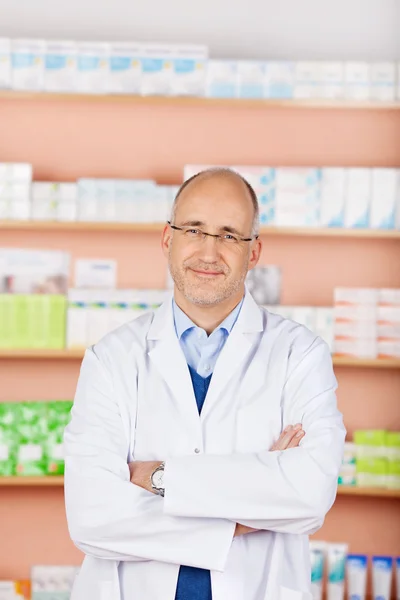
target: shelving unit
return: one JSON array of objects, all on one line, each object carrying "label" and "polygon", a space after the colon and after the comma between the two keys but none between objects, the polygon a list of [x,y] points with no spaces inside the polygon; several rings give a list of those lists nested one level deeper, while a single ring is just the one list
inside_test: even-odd
[{"label": "shelving unit", "polygon": [[[108,222],[82,222],[78,221],[72,222],[40,221],[13,221],[0,221],[0,230],[23,231],[42,231],[89,232],[93,231],[102,232],[136,232],[159,233],[164,229],[165,223],[130,223]],[[307,228],[303,227],[285,227],[263,226],[260,229],[260,234],[267,236],[320,237],[348,238],[379,239],[395,239],[400,240],[400,230],[358,229],[333,228],[311,227]]]},{"label": "shelving unit", "polygon": [[400,110],[400,102],[394,101],[389,102],[311,99],[256,99],[222,98],[163,96],[147,96],[99,94],[63,93],[10,91],[5,90],[0,92],[0,99],[13,100],[40,100],[47,101],[92,102],[123,103],[152,105],[169,104],[184,106],[203,106],[207,107],[214,106],[224,107],[265,108],[284,108],[288,109],[299,108],[305,108],[314,109],[318,108],[335,109],[349,109],[358,110],[362,109],[375,110]]},{"label": "shelving unit", "polygon": [[[176,98],[34,93],[0,91],[0,128],[4,141],[0,161],[31,161],[37,181],[76,181],[79,177],[150,178],[164,185],[180,182],[184,164],[282,165],[373,166],[399,167],[400,103],[309,101],[283,101],[192,98]],[[400,287],[400,231],[261,227],[264,249],[261,264],[281,264],[284,275],[284,305],[331,305],[333,286]],[[63,249],[75,257],[104,258],[118,260],[118,287],[158,287],[165,278],[165,266],[160,260],[159,239],[163,223],[97,223],[10,222],[0,221],[1,246]],[[37,556],[37,548],[26,543],[26,539],[37,539],[43,562],[80,563],[81,555],[69,540],[62,497],[63,477],[0,479],[1,494],[7,497],[9,515],[0,528],[0,538],[8,539],[8,551],[2,566],[7,575],[29,575],[29,568]],[[349,542],[353,552],[398,554],[398,490],[389,490],[339,487],[338,498],[319,535],[321,539]],[[368,360],[334,356],[333,361],[338,381],[338,404],[350,432],[359,427],[389,427],[397,421],[395,402],[400,397],[400,359]],[[84,350],[4,350],[0,350],[1,400],[50,399],[73,395]],[[51,525],[44,539],[39,513],[44,520],[51,511]]]}]

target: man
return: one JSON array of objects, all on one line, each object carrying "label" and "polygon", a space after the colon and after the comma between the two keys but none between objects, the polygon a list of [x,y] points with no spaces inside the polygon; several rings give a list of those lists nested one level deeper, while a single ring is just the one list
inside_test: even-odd
[{"label": "man", "polygon": [[259,308],[245,288],[245,274],[257,264],[260,256],[257,198],[248,183],[227,169],[202,172],[184,184],[176,198],[171,221],[163,230],[162,245],[175,286],[173,296],[159,309],[117,329],[85,353],[70,424],[66,430],[66,507],[71,538],[86,555],[71,600],[309,600],[310,577],[308,535],[318,529],[335,499],[337,478],[342,456],[345,432],[335,397],[336,382],[327,345],[306,328]]}]

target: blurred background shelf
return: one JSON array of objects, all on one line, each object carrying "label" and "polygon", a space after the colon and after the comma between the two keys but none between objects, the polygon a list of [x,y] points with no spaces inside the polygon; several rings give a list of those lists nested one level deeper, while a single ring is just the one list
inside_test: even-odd
[{"label": "blurred background shelf", "polygon": [[[58,359],[62,360],[75,359],[83,359],[84,349],[55,350],[49,349],[0,349],[0,358],[13,359]],[[393,358],[379,359],[362,359],[349,357],[333,356],[333,362],[334,366],[369,368],[394,369],[400,369],[400,359]]]},{"label": "blurred background shelf", "polygon": [[365,101],[310,99],[257,99],[223,98],[194,97],[180,96],[142,96],[138,95],[63,93],[12,91],[0,91],[0,100],[40,100],[47,101],[96,102],[117,102],[137,104],[149,104],[187,106],[197,105],[207,107],[212,106],[229,107],[262,108],[308,108],[337,109],[400,110],[400,101]]},{"label": "blurred background shelf", "polygon": [[[124,232],[141,232],[158,233],[163,230],[164,223],[130,223],[108,222],[82,222],[78,221],[72,222],[38,221],[0,221],[0,230],[28,231],[82,231],[87,232],[94,231],[113,232],[111,231]],[[364,229],[329,228],[313,227],[281,227],[266,226],[259,228],[262,235],[284,236],[358,238],[375,239],[400,239],[400,230]]]},{"label": "blurred background shelf", "polygon": [[[34,477],[12,476],[10,477],[0,477],[0,486],[8,487],[12,486],[17,487],[47,487],[64,486],[64,476],[38,476]],[[365,497],[382,497],[387,498],[400,499],[400,489],[373,488],[350,486],[338,486],[338,495],[356,496]]]}]

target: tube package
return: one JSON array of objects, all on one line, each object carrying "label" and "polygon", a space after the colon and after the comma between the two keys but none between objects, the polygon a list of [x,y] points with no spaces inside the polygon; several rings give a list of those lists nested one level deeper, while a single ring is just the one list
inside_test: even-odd
[{"label": "tube package", "polygon": [[347,544],[328,544],[328,589],[327,600],[344,600],[345,569],[348,546]]},{"label": "tube package", "polygon": [[322,600],[324,570],[325,553],[326,551],[326,542],[310,541],[310,551],[311,573],[311,588],[312,600]]},{"label": "tube package", "polygon": [[372,561],[372,572],[373,594],[373,600],[390,600],[391,585],[393,560],[392,557],[382,556],[373,556]]},{"label": "tube package", "polygon": [[367,568],[368,560],[366,555],[348,555],[347,560],[347,588],[348,600],[365,600],[366,594],[367,572]]}]

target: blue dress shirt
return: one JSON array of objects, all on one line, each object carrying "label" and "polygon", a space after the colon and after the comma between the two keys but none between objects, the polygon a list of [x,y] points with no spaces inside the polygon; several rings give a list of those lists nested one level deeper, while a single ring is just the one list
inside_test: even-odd
[{"label": "blue dress shirt", "polygon": [[205,330],[195,325],[191,320],[179,307],[173,299],[173,312],[176,332],[188,365],[198,373],[201,377],[206,378],[212,374],[218,357],[231,331],[237,320],[243,303],[243,299],[236,307],[216,329],[208,336]]}]

